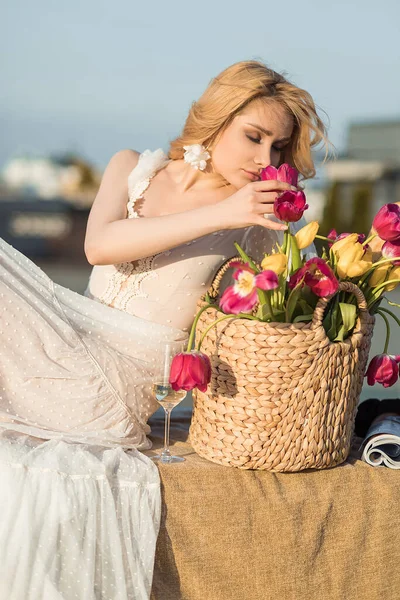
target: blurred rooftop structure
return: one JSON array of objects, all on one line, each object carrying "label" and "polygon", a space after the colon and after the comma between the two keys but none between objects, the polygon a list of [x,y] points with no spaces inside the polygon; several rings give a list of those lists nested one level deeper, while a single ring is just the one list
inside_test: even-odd
[{"label": "blurred rooftop structure", "polygon": [[336,160],[325,164],[325,173],[328,181],[326,199],[323,214],[323,229],[327,230],[333,227],[341,231],[356,231],[368,233],[373,217],[382,205],[400,201],[400,119],[398,120],[379,120],[361,123],[353,123],[349,126],[346,151]]}]

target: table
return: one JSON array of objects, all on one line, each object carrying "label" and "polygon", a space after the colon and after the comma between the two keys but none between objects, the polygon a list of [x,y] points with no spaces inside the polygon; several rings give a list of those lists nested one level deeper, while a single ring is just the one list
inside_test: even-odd
[{"label": "table", "polygon": [[[169,465],[158,464],[162,487],[162,516],[157,545],[151,600],[400,600],[400,473],[384,467],[372,467],[361,461],[358,449],[360,438],[354,438],[351,452],[346,462],[334,468],[293,473],[274,473],[263,471],[247,471],[215,464],[198,456],[187,441],[191,411],[175,409],[171,417],[171,447],[174,453],[186,457],[186,462]],[[158,411],[150,420],[153,448],[145,452],[150,457],[163,447],[163,413]]]}]

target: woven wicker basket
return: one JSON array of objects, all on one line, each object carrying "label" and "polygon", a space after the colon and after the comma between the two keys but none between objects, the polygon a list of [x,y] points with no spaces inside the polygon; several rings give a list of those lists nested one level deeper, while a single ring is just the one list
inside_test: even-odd
[{"label": "woven wicker basket", "polygon": [[[351,336],[343,342],[330,342],[321,323],[328,300],[320,298],[311,323],[270,323],[235,317],[222,321],[212,328],[204,338],[201,348],[210,358],[212,366],[211,381],[205,394],[197,389],[193,393],[194,406],[189,439],[196,452],[202,457],[219,464],[246,469],[270,470],[276,472],[292,472],[312,468],[322,469],[340,464],[347,458],[350,448],[356,411],[369,352],[375,319],[368,313],[365,298],[359,288],[350,282],[340,282],[340,289],[355,293],[360,310],[360,316]],[[196,339],[199,340],[202,332],[222,314],[211,306],[201,314],[196,329]],[[224,263],[218,271],[208,292],[212,299],[217,299],[221,279],[233,260],[241,260],[235,256]],[[199,309],[206,305],[204,295],[198,302]]]}]

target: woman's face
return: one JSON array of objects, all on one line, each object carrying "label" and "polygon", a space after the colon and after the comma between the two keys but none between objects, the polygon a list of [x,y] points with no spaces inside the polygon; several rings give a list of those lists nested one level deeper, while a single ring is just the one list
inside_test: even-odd
[{"label": "woman's face", "polygon": [[254,101],[239,113],[211,149],[212,162],[213,170],[223,176],[230,184],[239,189],[251,181],[258,180],[261,169],[271,165],[277,167],[280,162],[282,151],[289,142],[293,131],[293,117],[277,102],[271,101],[267,103],[260,101]]}]

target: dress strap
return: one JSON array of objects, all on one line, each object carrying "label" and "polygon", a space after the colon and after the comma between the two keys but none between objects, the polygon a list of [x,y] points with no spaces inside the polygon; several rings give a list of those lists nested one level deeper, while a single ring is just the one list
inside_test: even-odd
[{"label": "dress strap", "polygon": [[139,155],[138,163],[131,172],[128,177],[128,191],[129,199],[127,204],[128,218],[139,218],[139,216],[135,210],[135,201],[142,197],[149,184],[152,177],[156,174],[158,170],[169,162],[170,160],[161,148],[154,151],[147,149]]}]

